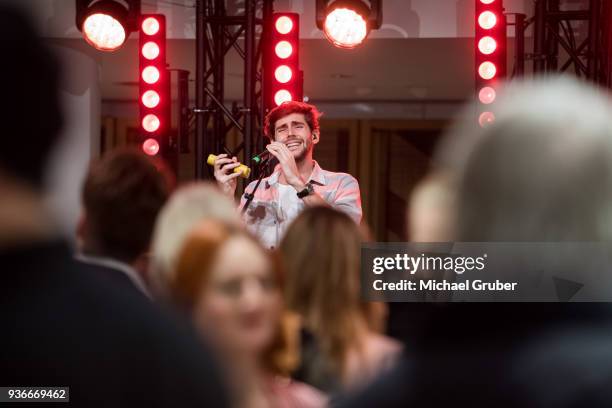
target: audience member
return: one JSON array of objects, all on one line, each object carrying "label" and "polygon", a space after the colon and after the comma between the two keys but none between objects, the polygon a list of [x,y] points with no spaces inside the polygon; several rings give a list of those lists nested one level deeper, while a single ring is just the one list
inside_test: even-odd
[{"label": "audience member", "polygon": [[88,265],[90,269],[123,286],[150,296],[147,283],[148,262],[152,232],[157,215],[168,197],[170,187],[163,175],[156,168],[147,156],[137,150],[118,150],[106,154],[99,160],[92,164],[85,180],[82,195],[82,212],[77,229],[77,241],[80,248],[80,253],[77,259]]},{"label": "audience member", "polygon": [[[476,128],[472,108],[468,111],[459,125],[449,134],[438,155],[439,169],[455,174],[457,205],[449,219],[454,219],[455,241],[609,241],[612,235],[610,217],[612,206],[612,104],[607,95],[585,83],[563,77],[512,85],[497,102],[495,123],[482,129]],[[354,407],[401,407],[413,405],[445,406],[450,404],[460,406],[611,407],[612,353],[608,345],[612,336],[612,309],[606,304],[584,303],[455,303],[432,309],[427,321],[403,363],[387,376],[382,378],[368,390],[349,399],[344,405]]]},{"label": "audience member", "polygon": [[54,58],[35,35],[30,22],[20,13],[1,5],[0,12],[0,53],[6,59],[0,66],[0,75],[6,79],[0,104],[0,118],[3,128],[0,156],[0,262],[2,266],[0,306],[0,385],[27,390],[31,387],[68,387],[71,405],[87,407],[122,407],[227,406],[226,394],[211,358],[200,341],[186,329],[155,309],[151,303],[127,291],[114,291],[112,285],[93,274],[88,274],[74,262],[68,245],[60,238],[54,223],[43,205],[42,180],[46,161],[58,137],[62,122],[59,100],[58,81],[59,70]]},{"label": "audience member", "polygon": [[156,222],[153,236],[152,255],[150,270],[151,283],[156,296],[162,298],[166,296],[176,268],[176,261],[178,254],[188,234],[199,221],[205,218],[218,220],[235,225],[240,225],[241,221],[234,203],[213,184],[202,182],[195,182],[183,186],[176,190],[162,209]]},{"label": "audience member", "polygon": [[295,364],[297,359],[295,347],[291,347],[290,337],[283,327],[282,277],[279,263],[247,232],[233,225],[212,220],[204,220],[199,223],[186,240],[177,260],[177,267],[172,286],[172,298],[175,304],[190,314],[196,326],[217,350],[226,363],[229,381],[234,385],[235,407],[319,407],[325,405],[325,398],[315,389],[303,384],[289,380],[286,375]]},{"label": "audience member", "polygon": [[399,343],[374,331],[369,327],[367,314],[360,296],[360,260],[361,238],[359,228],[345,213],[323,206],[305,209],[290,226],[279,248],[287,271],[287,288],[286,292],[288,307],[302,317],[304,331],[302,342],[302,364],[294,376],[328,393],[333,393],[362,386],[391,366],[401,349]]}]

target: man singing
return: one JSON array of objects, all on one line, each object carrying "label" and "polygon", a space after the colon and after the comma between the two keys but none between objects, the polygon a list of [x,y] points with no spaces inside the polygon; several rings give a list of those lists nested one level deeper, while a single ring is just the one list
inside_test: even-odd
[{"label": "man singing", "polygon": [[[313,148],[320,141],[319,113],[315,106],[301,102],[291,101],[274,108],[265,118],[264,133],[272,142],[265,147],[279,162],[270,176],[265,178],[254,193],[254,199],[243,216],[249,230],[259,237],[264,245],[269,248],[275,248],[290,223],[306,206],[321,205],[329,205],[348,214],[357,223],[361,222],[362,213],[359,186],[357,180],[349,174],[324,171],[313,158]],[[223,191],[230,195],[234,195],[239,174],[232,171],[240,164],[236,158],[230,158],[223,154],[215,161],[214,174],[216,179]],[[252,181],[245,191],[251,193],[256,183]],[[241,208],[246,203],[244,196],[241,200]]]}]

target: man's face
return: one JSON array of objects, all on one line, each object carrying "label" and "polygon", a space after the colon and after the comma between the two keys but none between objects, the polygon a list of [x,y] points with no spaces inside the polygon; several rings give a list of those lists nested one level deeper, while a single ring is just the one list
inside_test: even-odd
[{"label": "man's face", "polygon": [[314,134],[311,130],[305,119],[305,115],[301,113],[292,113],[276,121],[274,129],[274,141],[285,144],[292,153],[296,161],[304,160],[308,153],[312,151],[314,144],[318,143],[318,135]]}]

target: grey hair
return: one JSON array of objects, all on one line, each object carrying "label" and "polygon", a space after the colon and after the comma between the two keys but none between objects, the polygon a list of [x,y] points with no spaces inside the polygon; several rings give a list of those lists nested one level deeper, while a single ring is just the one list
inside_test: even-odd
[{"label": "grey hair", "polygon": [[457,181],[457,241],[607,241],[612,239],[612,104],[605,91],[568,77],[553,77],[512,84],[505,89],[496,106],[496,121],[482,130],[475,122],[473,106],[466,110],[457,124],[442,143],[437,156],[437,166],[454,173]]}]

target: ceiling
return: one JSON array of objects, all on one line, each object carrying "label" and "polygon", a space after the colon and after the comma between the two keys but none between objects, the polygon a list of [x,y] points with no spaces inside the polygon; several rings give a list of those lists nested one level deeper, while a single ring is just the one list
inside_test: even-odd
[{"label": "ceiling", "polygon": [[[376,100],[380,101],[421,99],[426,100],[453,100],[466,98],[473,87],[473,40],[465,38],[427,39],[371,39],[358,49],[349,51],[335,48],[324,40],[300,40],[300,61],[304,74],[304,94],[315,100],[339,101],[352,100],[360,101]],[[138,40],[129,40],[119,51],[112,53],[98,53],[90,51],[84,41],[75,39],[52,39],[51,43],[81,50],[90,54],[99,62],[101,92],[103,99],[113,101],[135,100],[137,96],[138,58]],[[190,78],[195,79],[195,40],[167,40],[167,61],[171,69],[185,69],[190,71]],[[233,50],[226,58],[226,100],[241,100],[243,93],[243,59]],[[192,81],[190,95],[194,96],[195,88]]]}]

